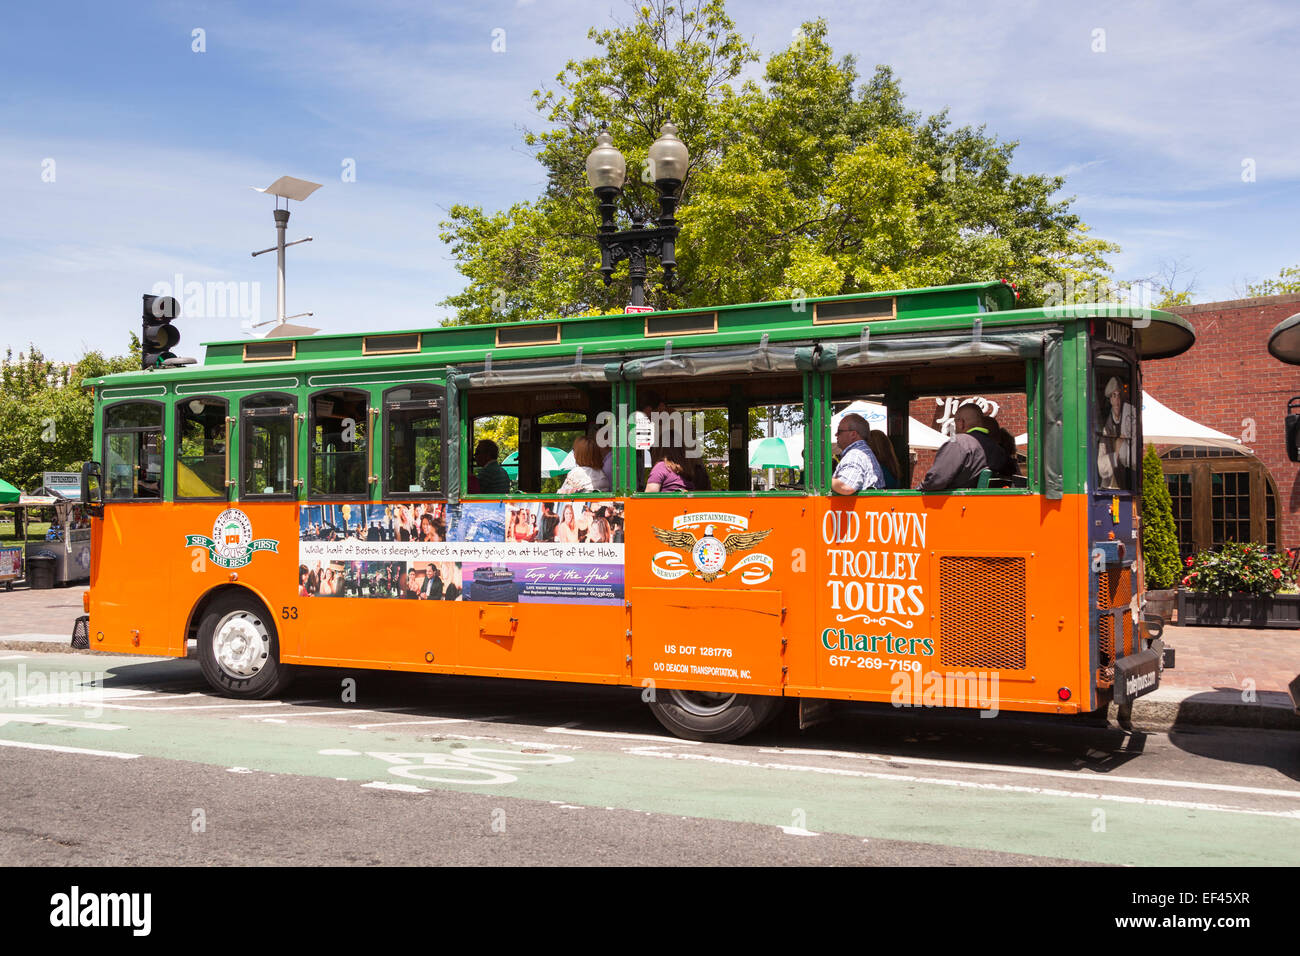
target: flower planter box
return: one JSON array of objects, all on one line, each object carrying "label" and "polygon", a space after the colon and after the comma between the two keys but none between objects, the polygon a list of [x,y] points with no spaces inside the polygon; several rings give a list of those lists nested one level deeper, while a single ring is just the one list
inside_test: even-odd
[{"label": "flower planter box", "polygon": [[1262,596],[1248,594],[1216,595],[1179,588],[1177,600],[1179,625],[1214,627],[1229,626],[1259,628],[1300,628],[1300,594],[1278,594]]},{"label": "flower planter box", "polygon": [[1171,622],[1174,616],[1174,612],[1177,606],[1178,591],[1174,589],[1163,589],[1145,591],[1146,604],[1144,609],[1146,613],[1155,614],[1159,616],[1167,623]]}]

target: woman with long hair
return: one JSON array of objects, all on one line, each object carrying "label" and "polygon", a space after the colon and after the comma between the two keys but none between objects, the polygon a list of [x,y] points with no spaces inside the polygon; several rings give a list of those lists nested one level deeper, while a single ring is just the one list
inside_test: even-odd
[{"label": "woman with long hair", "polygon": [[884,471],[885,489],[897,489],[901,487],[900,480],[901,470],[891,442],[886,434],[880,430],[872,429],[867,436],[867,444]]},{"label": "woman with long hair", "polygon": [[603,469],[603,461],[600,449],[594,440],[585,436],[579,436],[575,441],[573,448],[575,467],[569,472],[557,493],[562,495],[577,494],[594,491],[608,491],[611,485]]},{"label": "woman with long hair", "polygon": [[555,532],[555,542],[560,543],[577,543],[579,539],[575,518],[574,505],[566,504],[563,510],[562,519]]}]

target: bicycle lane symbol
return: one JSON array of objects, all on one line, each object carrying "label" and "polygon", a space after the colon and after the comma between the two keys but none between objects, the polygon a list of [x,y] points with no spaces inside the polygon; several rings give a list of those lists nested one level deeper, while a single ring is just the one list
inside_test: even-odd
[{"label": "bicycle lane symbol", "polygon": [[532,754],[492,748],[457,748],[454,752],[446,753],[425,752],[414,753],[378,752],[363,752],[348,750],[326,750],[320,752],[322,756],[367,756],[389,763],[388,772],[393,775],[422,782],[479,785],[496,785],[517,782],[515,773],[530,767],[562,764],[574,761],[572,756],[554,753]]}]

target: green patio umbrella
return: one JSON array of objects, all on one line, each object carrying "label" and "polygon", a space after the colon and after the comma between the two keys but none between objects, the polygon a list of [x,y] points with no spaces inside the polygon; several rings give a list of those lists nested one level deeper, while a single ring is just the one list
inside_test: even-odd
[{"label": "green patio umbrella", "polygon": [[10,503],[17,502],[20,498],[22,493],[19,489],[0,478],[0,503]]},{"label": "green patio umbrella", "polygon": [[803,468],[802,436],[784,437],[766,437],[750,444],[749,464],[751,468]]},{"label": "green patio umbrella", "polygon": [[[544,446],[541,451],[541,474],[543,478],[566,476],[572,466],[564,467],[567,453],[562,449]],[[515,451],[502,460],[501,464],[512,480],[518,480],[518,452]]]}]

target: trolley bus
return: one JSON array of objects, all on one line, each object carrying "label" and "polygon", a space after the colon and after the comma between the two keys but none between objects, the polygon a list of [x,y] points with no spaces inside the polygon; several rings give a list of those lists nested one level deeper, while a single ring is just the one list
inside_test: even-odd
[{"label": "trolley bus", "polygon": [[[93,381],[96,457],[83,468],[84,499],[94,511],[88,644],[97,651],[183,657],[194,639],[205,678],[222,694],[247,699],[278,694],[298,665],[629,685],[672,733],[698,740],[734,740],[769,721],[788,697],[807,715],[828,700],[1074,715],[1124,705],[1159,685],[1162,645],[1143,614],[1139,541],[1141,363],[1181,354],[1195,341],[1191,326],[1176,314],[1111,307],[1019,308],[1009,283],[989,282],[828,298],[415,330],[209,342],[202,364],[112,375]],[[920,480],[908,449],[912,405],[975,392],[1011,396],[1027,432],[1022,476],[935,493],[901,490],[832,495],[835,413],[859,400],[878,405],[907,490]],[[646,493],[647,446],[664,443],[658,427],[708,430],[692,491]],[[757,417],[781,407],[802,434],[802,466],[780,482],[755,482],[748,457]],[[611,490],[562,495],[556,490],[554,452],[590,435],[607,451]],[[496,458],[511,449],[479,447],[484,434],[512,435],[514,478],[498,486]]]}]

